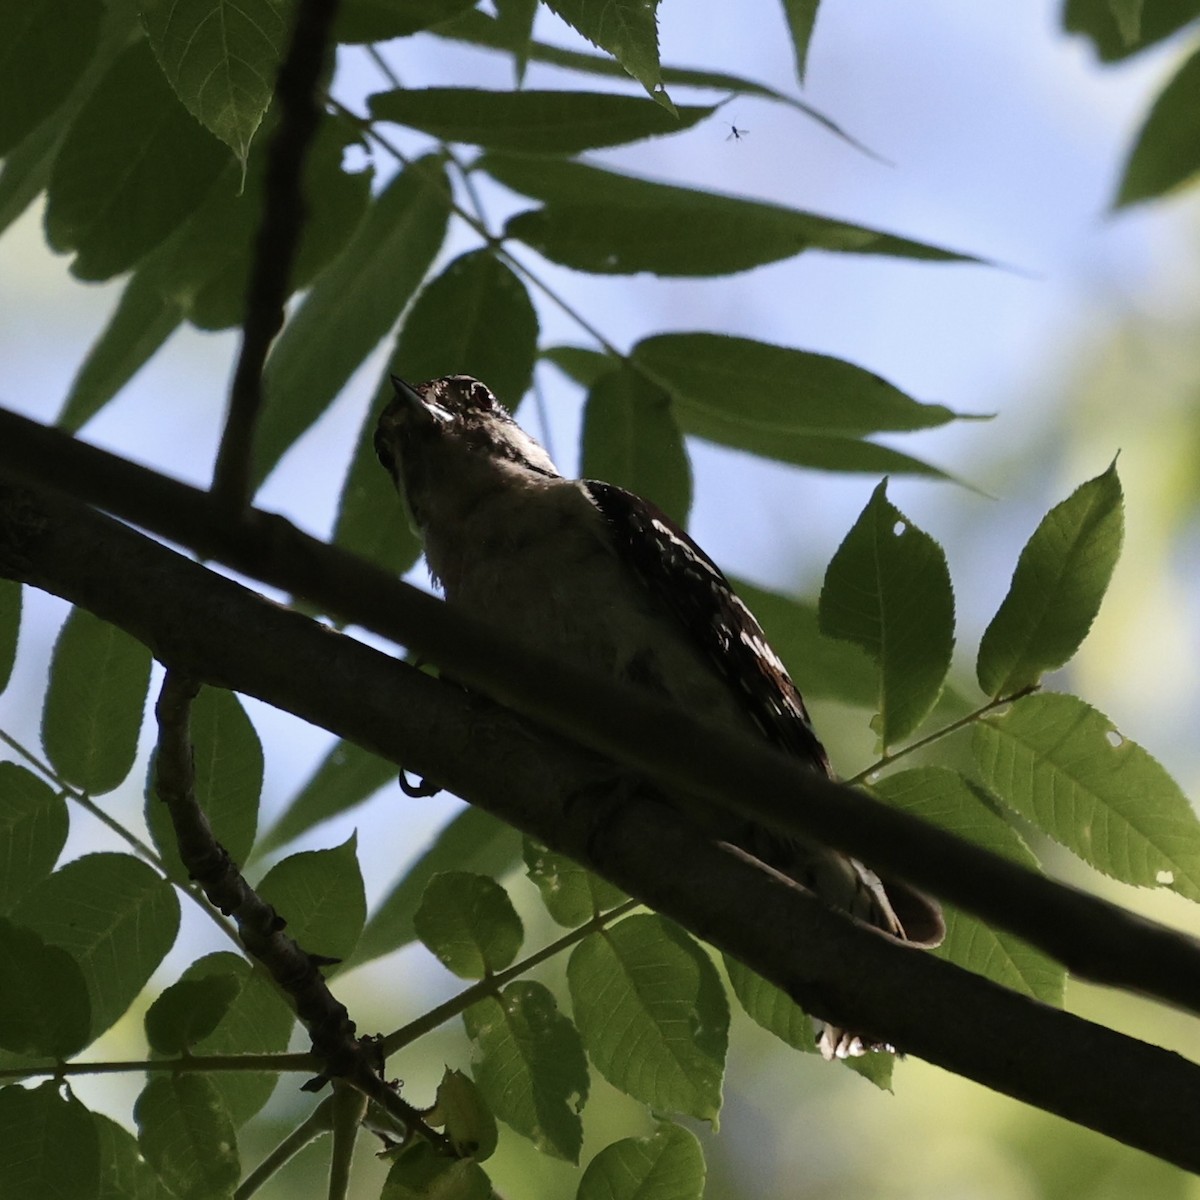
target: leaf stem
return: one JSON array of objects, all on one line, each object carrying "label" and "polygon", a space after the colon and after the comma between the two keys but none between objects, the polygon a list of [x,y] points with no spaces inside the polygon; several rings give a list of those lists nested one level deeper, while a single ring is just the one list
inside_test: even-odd
[{"label": "leaf stem", "polygon": [[1031,684],[1011,694],[995,698],[975,710],[920,739],[890,754],[884,754],[875,763],[844,781],[849,785],[861,784],[877,772],[904,757],[958,731],[990,712],[1040,690],[1040,684]]},{"label": "leaf stem", "polygon": [[497,992],[499,988],[615,920],[640,906],[640,901],[630,899],[603,913],[597,914],[592,919],[510,967],[480,980],[445,1002],[383,1038],[379,1047],[386,1058],[462,1012],[472,1004]]},{"label": "leaf stem", "polygon": [[0,1069],[0,1080],[21,1080],[44,1076],[63,1078],[71,1076],[145,1072],[208,1072],[264,1071],[312,1073],[320,1069],[320,1060],[311,1053],[256,1053],[258,1054],[194,1055],[184,1054],[173,1058],[49,1063],[31,1066]]}]

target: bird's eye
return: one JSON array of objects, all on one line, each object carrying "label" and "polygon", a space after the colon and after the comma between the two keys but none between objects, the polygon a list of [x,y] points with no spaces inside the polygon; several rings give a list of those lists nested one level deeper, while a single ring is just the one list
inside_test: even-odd
[{"label": "bird's eye", "polygon": [[484,411],[492,411],[495,406],[495,398],[489,389],[483,384],[477,381],[470,387],[469,399],[472,406]]}]

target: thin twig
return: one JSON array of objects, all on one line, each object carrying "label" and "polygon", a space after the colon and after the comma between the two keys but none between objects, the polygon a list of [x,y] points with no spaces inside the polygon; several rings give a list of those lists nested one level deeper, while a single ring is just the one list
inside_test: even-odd
[{"label": "thin twig", "polygon": [[638,900],[629,900],[595,917],[512,966],[482,979],[399,1029],[381,1038],[380,1047],[384,1056],[388,1057],[464,1011],[478,1001],[494,994],[507,983],[519,977],[622,916],[641,906]]},{"label": "thin twig", "polygon": [[274,94],[281,110],[267,156],[264,200],[248,284],[242,343],[231,388],[228,412],[214,471],[212,491],[219,509],[233,516],[250,502],[255,430],[263,401],[263,370],[271,343],[283,325],[285,305],[291,290],[292,273],[307,215],[302,185],[305,162],[322,115],[316,99],[339,0],[299,0],[287,53],[280,67]]}]

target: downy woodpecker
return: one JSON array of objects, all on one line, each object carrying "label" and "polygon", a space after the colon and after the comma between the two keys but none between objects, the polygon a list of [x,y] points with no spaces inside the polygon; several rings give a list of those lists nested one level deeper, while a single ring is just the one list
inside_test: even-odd
[{"label": "downy woodpecker", "polygon": [[[484,384],[469,376],[450,376],[412,386],[393,376],[396,395],[379,419],[374,449],[393,479],[423,544],[429,569],[450,603],[572,664],[649,689],[705,721],[754,732],[828,777],[834,774],[798,691],[753,616],[709,557],[657,507],[627,491],[605,482],[565,479],[542,447],[522,430]],[[838,851],[778,835],[730,813],[700,820],[707,832],[744,849],[839,908],[899,939],[918,938],[927,946],[941,939],[937,906],[902,884],[884,884],[872,870]],[[826,1023],[818,1043],[825,1058],[853,1056],[888,1045]],[[907,930],[896,910],[920,929]]]}]

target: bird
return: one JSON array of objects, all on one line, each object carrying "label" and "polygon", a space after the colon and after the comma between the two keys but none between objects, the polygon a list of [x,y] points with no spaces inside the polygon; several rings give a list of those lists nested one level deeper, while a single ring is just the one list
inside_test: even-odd
[{"label": "bird", "polygon": [[[429,572],[450,604],[566,662],[648,690],[701,720],[760,736],[822,776],[835,776],[798,689],[759,624],[715,563],[681,527],[651,502],[609,482],[564,478],[544,448],[525,431],[486,385],[470,375],[450,375],[413,385],[393,375],[394,396],[378,418],[374,441],[377,456],[394,481],[410,523],[422,541]],[[733,813],[709,813],[693,804],[684,806],[710,834],[738,846],[838,908],[898,939],[936,945],[943,928],[937,904],[899,882],[885,882],[868,867],[839,851],[769,830]],[[817,1034],[817,1047],[827,1060],[895,1049],[873,1036],[824,1021]]]}]

